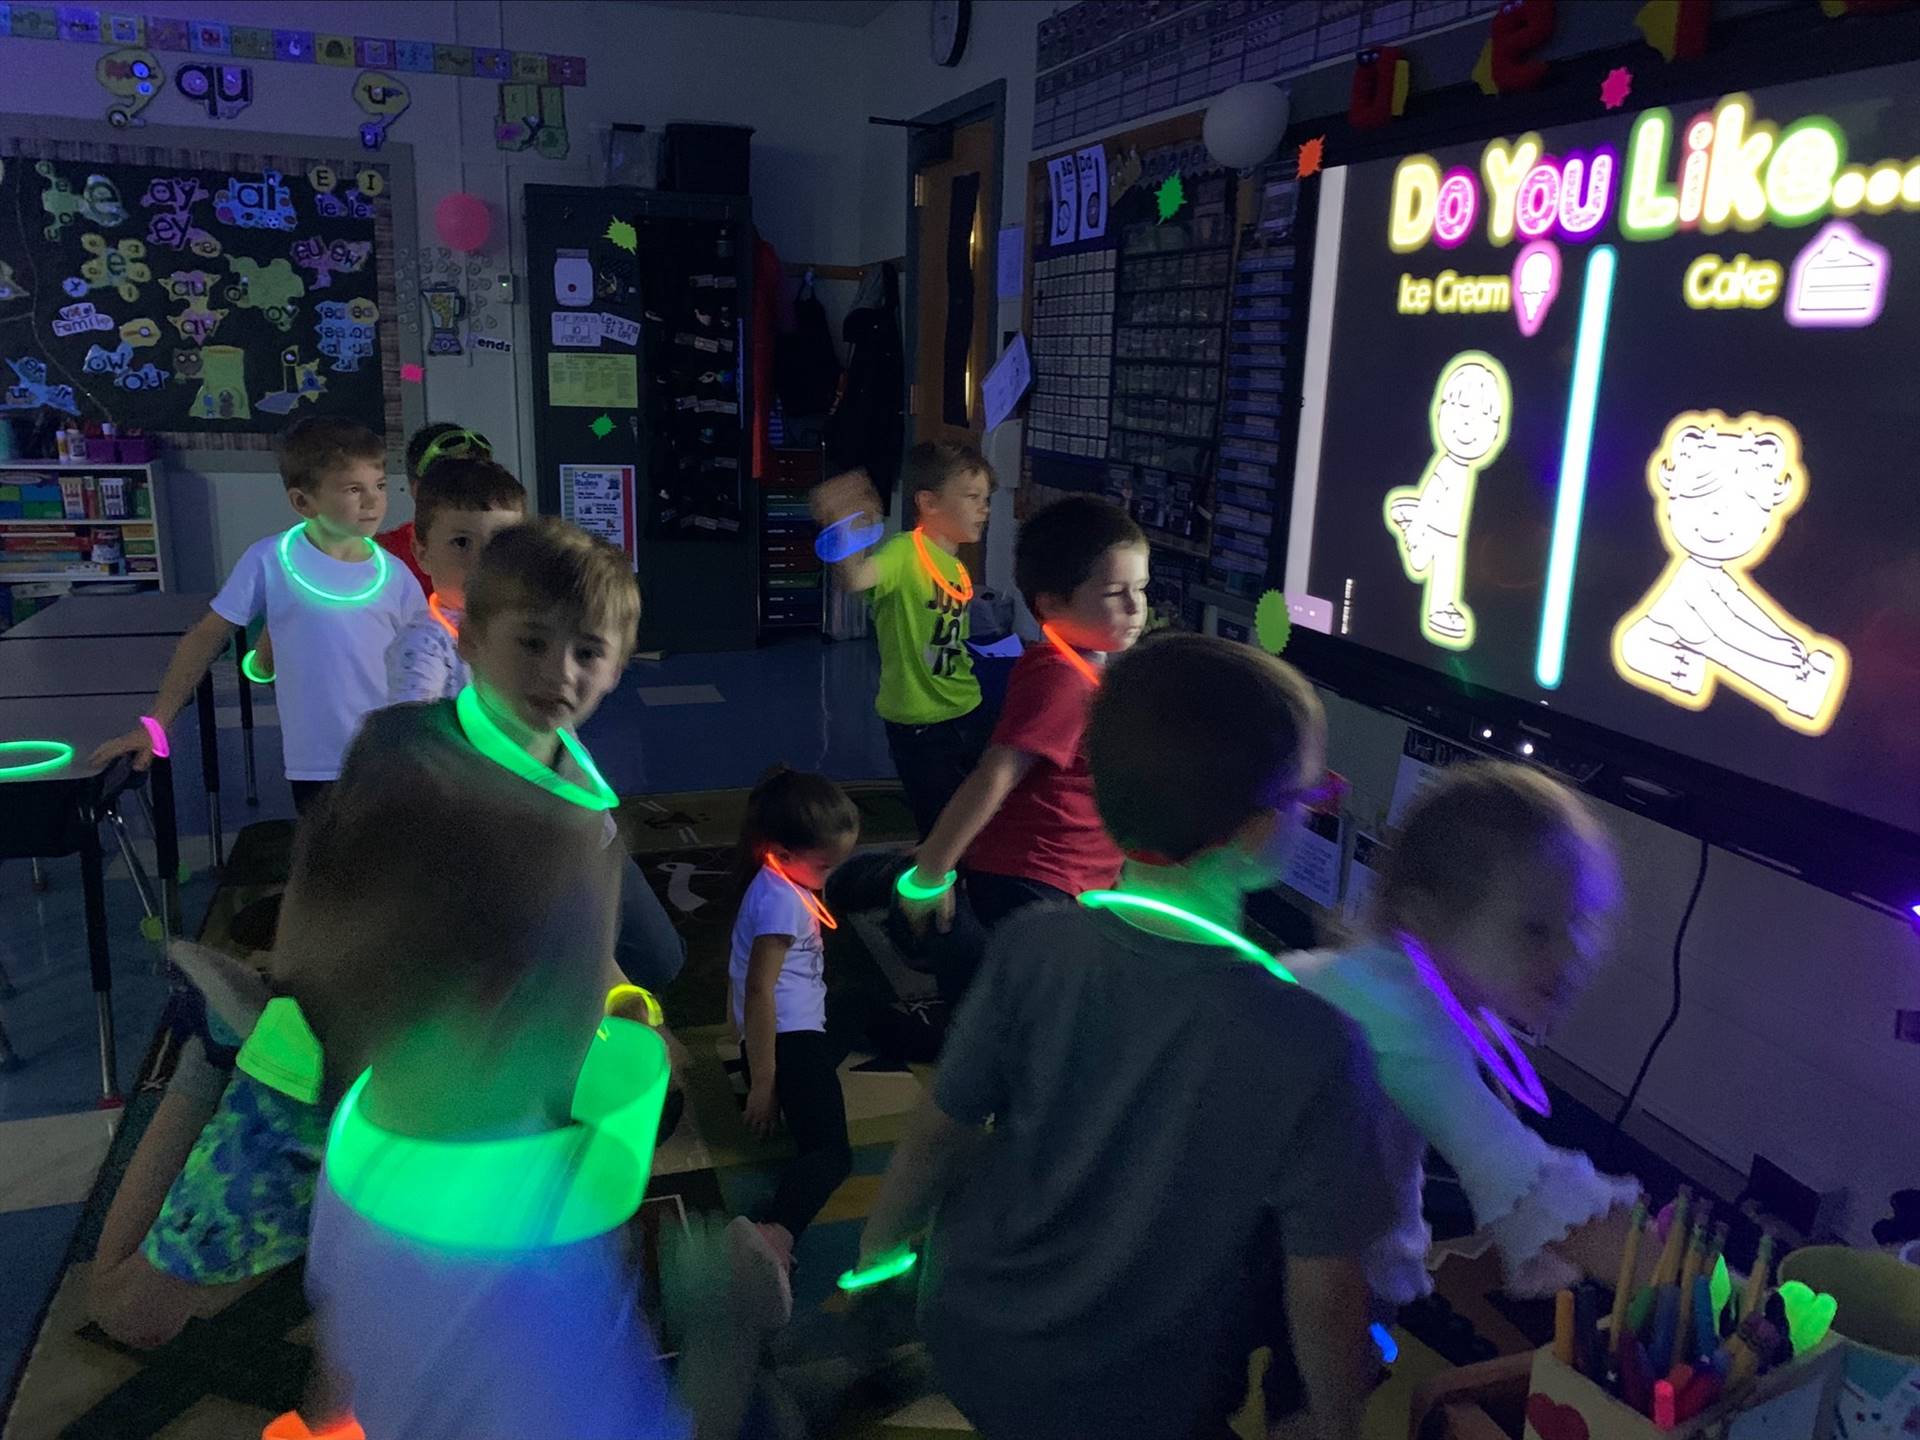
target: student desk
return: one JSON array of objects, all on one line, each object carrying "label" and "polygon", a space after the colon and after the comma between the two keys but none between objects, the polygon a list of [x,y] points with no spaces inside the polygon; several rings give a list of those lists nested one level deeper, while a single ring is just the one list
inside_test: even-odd
[{"label": "student desk", "polygon": [[[176,641],[210,612],[211,592],[148,592],[128,595],[73,595],[63,598],[0,635],[0,640],[43,640],[116,637],[163,636]],[[208,786],[211,840],[216,868],[222,861],[223,831],[217,800],[220,788],[216,722],[210,678],[196,688],[196,712],[200,735],[202,767]],[[239,666],[247,648],[245,627],[236,627],[232,653],[238,678],[247,804],[258,804],[255,757],[252,686]]]},{"label": "student desk", "polygon": [[[86,758],[98,745],[126,730],[126,695],[0,697],[0,740],[54,740],[72,746],[74,756],[60,767],[18,777],[0,771],[0,858],[54,858],[78,852],[81,860],[85,922],[92,987],[96,995],[103,1105],[118,1103],[111,992],[112,987],[99,822],[113,816],[112,805],[139,780],[125,759],[97,769]],[[170,762],[156,758],[150,772],[154,788],[158,863],[165,876],[177,882],[178,856]],[[177,912],[177,888],[170,891],[167,927]],[[10,683],[16,678],[15,665],[0,666]]]}]

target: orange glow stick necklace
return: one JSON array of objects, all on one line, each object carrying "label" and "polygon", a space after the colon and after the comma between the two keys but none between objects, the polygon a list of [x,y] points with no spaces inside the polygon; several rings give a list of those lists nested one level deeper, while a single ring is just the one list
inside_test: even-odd
[{"label": "orange glow stick necklace", "polygon": [[430,614],[435,621],[446,630],[449,635],[457,641],[459,637],[458,626],[446,616],[435,593],[428,596],[427,603]]},{"label": "orange glow stick necklace", "polygon": [[796,881],[788,874],[772,854],[768,853],[764,858],[765,865],[779,878],[784,881],[798,894],[807,910],[826,930],[838,930],[837,922],[830,912],[813,892]]},{"label": "orange glow stick necklace", "polygon": [[938,569],[929,551],[922,528],[917,528],[911,533],[921,564],[937,586],[956,602],[963,605],[969,603],[974,593],[973,585],[965,566],[955,558],[955,563],[958,574],[958,585],[948,582]]},{"label": "orange glow stick necklace", "polygon": [[1096,688],[1101,684],[1100,672],[1073,647],[1061,639],[1050,623],[1043,623],[1041,627],[1043,636]]}]

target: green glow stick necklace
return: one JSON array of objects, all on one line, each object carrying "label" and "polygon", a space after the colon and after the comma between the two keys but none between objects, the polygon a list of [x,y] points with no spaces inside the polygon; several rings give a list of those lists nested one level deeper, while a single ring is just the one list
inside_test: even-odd
[{"label": "green glow stick necklace", "polygon": [[0,757],[32,754],[41,758],[0,763],[0,778],[16,780],[50,772],[68,764],[74,758],[74,747],[62,741],[30,739],[0,742]]},{"label": "green glow stick necklace", "polygon": [[614,809],[619,800],[588,754],[571,733],[562,727],[557,733],[561,744],[593,788],[589,789],[563,778],[550,767],[542,764],[512,739],[487,710],[471,683],[456,698],[456,713],[462,730],[476,750],[506,770],[584,809],[603,811]]},{"label": "green glow stick necklace", "polygon": [[344,1097],[332,1124],[324,1163],[327,1182],[346,1204],[375,1225],[423,1243],[454,1250],[517,1251],[565,1245],[603,1234],[628,1220],[638,1208],[647,1184],[670,1071],[666,1046],[655,1031],[637,1022],[609,1016],[600,1023],[575,1085],[571,1126],[534,1135],[482,1141],[427,1140],[395,1134],[366,1119],[359,1106],[371,1072],[363,1073]]},{"label": "green glow stick necklace", "polygon": [[1274,956],[1236,932],[1197,914],[1165,901],[1114,890],[1087,891],[1078,898],[1081,904],[1095,910],[1112,909],[1120,912],[1123,920],[1128,918],[1124,912],[1131,910],[1159,916],[1189,927],[1208,940],[1232,949],[1263,967],[1277,978],[1288,983],[1296,983],[1295,978]]},{"label": "green glow stick necklace", "polygon": [[[1083,892],[1079,902],[1093,910],[1111,909],[1120,912],[1124,921],[1128,910],[1145,912],[1189,926],[1206,939],[1225,946],[1254,961],[1283,982],[1297,983],[1291,973],[1273,956],[1238,933],[1194,913],[1164,901],[1113,890]],[[864,1268],[847,1271],[838,1278],[837,1285],[842,1291],[853,1292],[879,1285],[912,1271],[919,1256],[910,1248],[902,1247]],[[909,870],[900,880],[906,882],[913,872]],[[899,887],[903,895],[907,893],[904,882]]]},{"label": "green glow stick necklace", "polygon": [[304,522],[283,533],[278,546],[279,557],[286,574],[297,585],[322,602],[342,606],[363,604],[377,595],[388,579],[389,568],[384,549],[369,538],[365,540],[375,567],[375,578],[360,590],[350,593],[330,592],[300,574],[292,558],[295,537],[303,534],[307,526]]}]

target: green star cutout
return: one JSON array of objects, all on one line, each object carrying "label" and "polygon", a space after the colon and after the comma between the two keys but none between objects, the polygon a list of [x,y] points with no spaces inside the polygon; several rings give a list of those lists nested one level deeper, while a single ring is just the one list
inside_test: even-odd
[{"label": "green star cutout", "polygon": [[615,424],[608,415],[604,413],[591,422],[590,429],[596,438],[604,439],[615,430]]},{"label": "green star cutout", "polygon": [[1174,216],[1187,201],[1182,178],[1179,173],[1173,173],[1154,191],[1158,214],[1158,220],[1163,223]]},{"label": "green star cutout", "polygon": [[1291,636],[1291,620],[1285,597],[1277,590],[1268,590],[1259,600],[1255,614],[1255,633],[1260,647],[1277,656],[1286,648]]}]

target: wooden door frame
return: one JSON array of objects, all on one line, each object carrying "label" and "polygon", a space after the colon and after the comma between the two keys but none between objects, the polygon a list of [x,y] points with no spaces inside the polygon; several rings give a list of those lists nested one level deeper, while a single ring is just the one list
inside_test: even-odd
[{"label": "wooden door frame", "polygon": [[[991,119],[996,173],[985,197],[987,224],[983,242],[997,247],[1009,162],[1006,150],[1006,81],[1001,78],[912,118],[908,132],[905,209],[905,271],[901,301],[905,362],[901,408],[906,420],[906,444],[911,447],[913,427],[912,393],[918,378],[919,223],[914,197],[914,178],[922,166],[939,161],[951,146],[951,131],[962,126]],[[989,352],[997,335],[997,295],[990,290],[983,300],[988,308]],[[904,486],[896,491],[895,503],[907,514]],[[982,375],[998,357],[996,352],[984,357]]]}]

